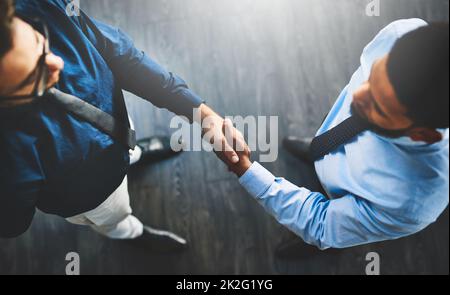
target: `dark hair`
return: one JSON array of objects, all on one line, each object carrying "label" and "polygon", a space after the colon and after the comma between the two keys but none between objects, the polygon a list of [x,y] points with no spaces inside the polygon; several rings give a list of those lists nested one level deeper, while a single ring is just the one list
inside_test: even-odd
[{"label": "dark hair", "polygon": [[14,14],[14,0],[0,0],[0,59],[11,49],[12,45],[11,26]]},{"label": "dark hair", "polygon": [[394,46],[389,56],[387,67],[388,75],[399,100],[408,110],[408,117],[413,121],[416,126],[436,129],[449,127],[449,27],[448,23],[437,23],[422,27],[407,34],[398,40]]}]

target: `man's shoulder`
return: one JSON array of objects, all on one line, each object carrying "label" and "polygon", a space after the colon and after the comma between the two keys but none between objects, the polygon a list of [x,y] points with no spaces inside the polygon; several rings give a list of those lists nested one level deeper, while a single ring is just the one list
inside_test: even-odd
[{"label": "man's shoulder", "polygon": [[15,1],[16,5],[16,6],[31,5],[39,6],[42,5],[46,5],[51,4],[63,7],[65,7],[69,4],[73,2],[73,0],[17,0]]},{"label": "man's shoulder", "polygon": [[402,19],[394,21],[389,24],[384,28],[380,31],[377,37],[380,38],[389,38],[389,37],[397,39],[402,37],[404,35],[419,28],[427,25],[427,22],[421,19],[417,18],[413,18],[409,19]]},{"label": "man's shoulder", "polygon": [[366,48],[369,49],[375,44],[388,41],[389,43],[394,42],[406,34],[419,28],[427,25],[427,22],[421,19],[417,18],[413,18],[409,19],[402,19],[394,21],[389,24],[382,29],[369,44]]},{"label": "man's shoulder", "polygon": [[373,63],[378,59],[389,53],[394,45],[396,41],[406,34],[419,28],[427,25],[427,22],[421,19],[417,18],[413,18],[409,19],[403,19],[392,22],[386,26],[380,31],[378,33],[364,49],[361,58],[361,64],[363,72],[364,77],[367,79],[370,73]]},{"label": "man's shoulder", "polygon": [[65,12],[66,8],[72,1],[70,0],[16,0],[16,10],[19,15],[30,16],[38,16],[42,17],[48,13],[53,12],[55,8],[60,11]]}]

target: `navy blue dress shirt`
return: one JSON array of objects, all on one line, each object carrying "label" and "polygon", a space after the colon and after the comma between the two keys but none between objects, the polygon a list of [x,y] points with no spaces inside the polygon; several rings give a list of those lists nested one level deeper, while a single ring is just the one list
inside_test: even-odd
[{"label": "navy blue dress shirt", "polygon": [[[129,156],[127,148],[86,122],[77,119],[48,99],[42,99],[26,106],[0,110],[0,237],[15,237],[26,231],[31,224],[36,208],[46,213],[69,217],[94,209],[103,202],[119,186],[126,174],[129,166]],[[38,17],[45,21],[49,28],[51,49],[54,54],[63,58],[65,65],[57,89],[76,96],[116,117],[120,111],[114,102],[116,97],[122,97],[122,90],[127,90],[149,101],[156,106],[190,118],[193,110],[202,103],[201,99],[189,89],[184,81],[155,63],[143,52],[135,48],[131,39],[118,29],[97,21],[84,14],[72,17],[66,14],[66,6],[71,1],[57,0],[19,0],[16,5],[17,15],[26,20]]]}]

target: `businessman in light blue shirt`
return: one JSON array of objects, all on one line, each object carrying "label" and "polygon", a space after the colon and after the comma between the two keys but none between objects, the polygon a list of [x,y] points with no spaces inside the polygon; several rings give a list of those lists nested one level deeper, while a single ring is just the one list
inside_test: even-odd
[{"label": "businessman in light blue shirt", "polygon": [[340,95],[318,132],[315,141],[308,149],[313,156],[314,166],[325,193],[314,192],[304,187],[299,187],[282,178],[276,177],[257,162],[253,163],[243,155],[238,165],[229,165],[230,169],[238,175],[241,185],[277,220],[308,243],[321,249],[350,247],[358,245],[404,237],[419,232],[435,221],[448,206],[449,198],[449,82],[448,24],[428,24],[420,19],[399,20],[385,27],[364,50],[361,57],[361,65]]}]

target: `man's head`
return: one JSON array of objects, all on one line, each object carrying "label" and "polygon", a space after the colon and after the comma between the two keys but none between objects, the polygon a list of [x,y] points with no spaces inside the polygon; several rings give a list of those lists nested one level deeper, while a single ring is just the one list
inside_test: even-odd
[{"label": "man's head", "polygon": [[[43,54],[43,49],[46,41],[42,33],[34,29],[31,25],[14,15],[14,5],[13,0],[0,0],[0,97],[13,97],[27,95],[32,93],[37,82],[39,69],[38,66],[39,61]],[[50,53],[45,56],[45,66],[49,76],[47,87],[54,85],[59,79],[59,74],[63,67],[63,60]],[[11,100],[6,105],[15,105],[29,102],[31,99],[21,100]],[[5,104],[1,100],[0,105]]]},{"label": "man's head", "polygon": [[442,135],[436,129],[444,129],[449,127],[449,28],[448,24],[432,24],[418,29],[407,34],[398,40],[389,54],[376,61],[373,66],[369,80],[362,85],[354,94],[352,107],[354,114],[361,116],[373,126],[373,131],[385,136],[394,138],[403,136],[407,136],[416,141],[422,141],[432,143],[442,140]]}]

